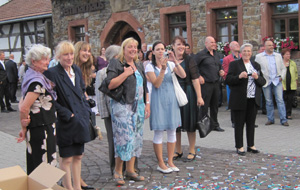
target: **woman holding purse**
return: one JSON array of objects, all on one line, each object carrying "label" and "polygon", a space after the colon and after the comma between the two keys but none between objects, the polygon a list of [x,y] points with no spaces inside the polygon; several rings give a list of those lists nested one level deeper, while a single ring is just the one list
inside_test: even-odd
[{"label": "woman holding purse", "polygon": [[183,156],[183,152],[181,146],[181,132],[187,132],[188,139],[189,143],[189,152],[185,160],[186,161],[191,161],[195,159],[196,155],[195,151],[196,137],[197,113],[197,106],[205,105],[201,95],[201,87],[198,79],[200,75],[196,64],[194,60],[190,56],[185,54],[185,47],[186,43],[184,38],[180,36],[175,36],[172,43],[172,47],[174,52],[175,58],[183,68],[186,73],[186,78],[183,79],[177,76],[180,86],[184,90],[186,94],[188,99],[188,103],[184,106],[180,108],[182,124],[176,131],[176,150],[175,154],[173,158],[175,160]]},{"label": "woman holding purse", "polygon": [[143,181],[144,177],[137,174],[134,167],[135,159],[141,155],[143,140],[143,130],[144,120],[148,118],[150,114],[150,109],[146,78],[143,69],[142,64],[138,63],[137,49],[138,43],[134,38],[127,38],[122,44],[118,59],[113,59],[111,60],[107,69],[107,77],[105,80],[109,90],[117,89],[122,84],[123,90],[122,100],[118,101],[111,99],[111,115],[115,153],[115,167],[114,178],[117,184],[121,185],[125,184],[122,173],[123,167],[123,162],[126,161],[126,176],[128,179],[132,179],[136,181]]},{"label": "woman holding purse", "polygon": [[[164,56],[165,54],[165,46],[162,42],[158,41],[153,44],[153,48],[152,63],[146,66],[146,73],[149,80],[153,85],[151,95],[151,105],[150,126],[151,130],[154,130],[154,136],[153,143],[154,149],[158,162],[157,170],[163,173],[170,173],[174,171],[179,171],[179,169],[174,165],[173,160],[173,156],[175,148],[176,138],[176,127],[181,126],[181,122],[179,105],[176,98],[175,93],[171,72],[175,72],[179,77],[184,78],[186,77],[186,73],[175,58],[174,53],[170,51],[167,52],[170,59],[175,62],[168,61],[168,57]],[[163,132],[167,131],[168,140],[167,144],[168,158],[168,166],[164,163],[163,156],[163,146],[162,148]]]}]

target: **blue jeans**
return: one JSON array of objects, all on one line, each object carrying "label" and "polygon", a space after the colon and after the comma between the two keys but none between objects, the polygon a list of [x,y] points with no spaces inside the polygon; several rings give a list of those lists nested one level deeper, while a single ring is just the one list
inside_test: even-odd
[{"label": "blue jeans", "polygon": [[286,115],[286,110],[283,98],[283,89],[281,81],[276,87],[273,83],[272,83],[266,87],[263,87],[263,90],[266,101],[266,105],[267,115],[269,121],[274,122],[274,111],[273,98],[273,94],[274,94],[277,105],[278,110],[280,118],[280,123],[282,124],[286,122],[287,122]]}]

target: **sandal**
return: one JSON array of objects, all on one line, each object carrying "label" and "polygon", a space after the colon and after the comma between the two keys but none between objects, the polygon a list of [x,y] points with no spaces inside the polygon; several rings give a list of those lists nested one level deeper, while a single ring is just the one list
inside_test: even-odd
[{"label": "sandal", "polygon": [[187,155],[192,155],[194,157],[190,158],[187,157],[186,159],[186,162],[189,162],[195,160],[196,156],[196,154],[190,153]]},{"label": "sandal", "polygon": [[114,172],[114,180],[116,183],[116,185],[124,185],[125,183],[125,182],[122,175],[115,171]]},{"label": "sandal", "polygon": [[126,172],[126,176],[125,174],[126,178],[128,178],[130,180],[139,181],[143,181],[146,179],[144,177],[134,172],[135,173]]},{"label": "sandal", "polygon": [[177,159],[182,157],[183,156],[183,152],[181,153],[175,152],[175,156],[174,154],[173,160],[177,160]]}]

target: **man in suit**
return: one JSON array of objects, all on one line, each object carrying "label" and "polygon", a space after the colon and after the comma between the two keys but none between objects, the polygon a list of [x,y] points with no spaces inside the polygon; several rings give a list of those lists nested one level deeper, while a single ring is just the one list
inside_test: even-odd
[{"label": "man in suit", "polygon": [[274,94],[280,118],[280,123],[284,126],[289,126],[288,122],[287,122],[285,105],[283,99],[283,94],[282,79],[285,78],[286,72],[286,68],[283,62],[282,56],[278,53],[274,53],[274,43],[270,40],[266,40],[264,44],[265,48],[265,51],[257,55],[255,61],[261,65],[262,74],[263,72],[267,83],[263,87],[263,91],[266,101],[266,107],[268,120],[265,125],[271,125],[275,122],[274,118],[274,114],[273,95]]},{"label": "man in suit", "polygon": [[17,87],[18,81],[18,73],[17,64],[13,61],[14,59],[14,55],[12,54],[10,54],[9,59],[5,64],[7,75],[8,80],[9,84],[8,83],[10,95],[10,99],[12,103],[18,103],[16,96]]},{"label": "man in suit", "polygon": [[208,36],[205,40],[205,48],[194,56],[195,61],[198,66],[199,71],[200,75],[199,80],[200,80],[202,96],[205,103],[203,112],[206,113],[208,112],[208,107],[210,107],[211,124],[214,130],[222,132],[225,130],[220,128],[217,117],[218,112],[219,86],[219,77],[225,75],[220,62],[220,57],[216,50],[216,43],[214,37]]},{"label": "man in suit", "polygon": [[[0,98],[1,112],[6,113],[7,113],[10,111],[17,111],[13,109],[12,109],[11,105],[9,101],[9,97],[10,97],[9,93],[9,89],[7,75],[5,64],[4,65],[5,53],[2,51],[0,51]],[[5,103],[4,105],[3,98],[5,95]]]}]

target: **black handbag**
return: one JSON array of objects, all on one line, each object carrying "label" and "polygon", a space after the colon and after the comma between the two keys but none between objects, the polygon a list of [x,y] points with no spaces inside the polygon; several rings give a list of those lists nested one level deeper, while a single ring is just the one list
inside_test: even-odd
[{"label": "black handbag", "polygon": [[96,126],[96,122],[95,113],[93,112],[91,112],[90,117],[90,126],[89,124],[90,136],[91,140],[94,140],[97,136],[97,129],[95,128]]},{"label": "black handbag", "polygon": [[90,98],[90,99],[87,100],[90,107],[91,108],[95,107],[96,105],[96,104],[95,100],[94,100]]},{"label": "black handbag", "polygon": [[198,113],[197,128],[199,131],[200,138],[204,138],[205,137],[213,130],[210,123],[210,117],[206,114],[208,113],[203,113],[203,111],[202,107],[198,107]]},{"label": "black handbag", "polygon": [[106,79],[104,79],[101,84],[99,88],[100,91],[111,98],[117,101],[118,102],[120,102],[122,98],[123,92],[123,86],[122,84],[118,87],[114,89],[110,90],[108,89],[108,85],[106,81]]}]

